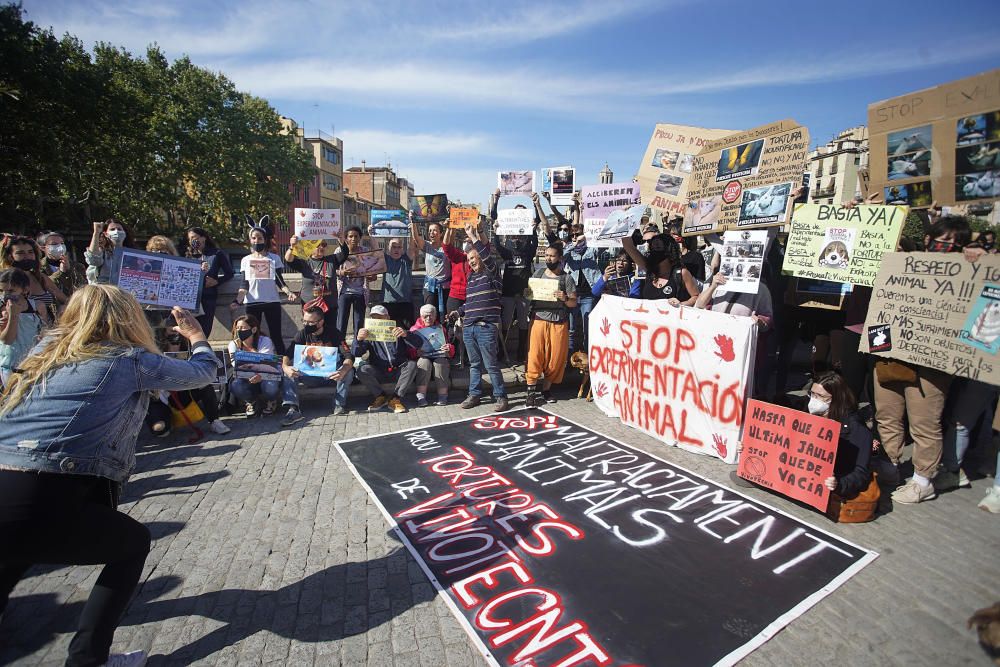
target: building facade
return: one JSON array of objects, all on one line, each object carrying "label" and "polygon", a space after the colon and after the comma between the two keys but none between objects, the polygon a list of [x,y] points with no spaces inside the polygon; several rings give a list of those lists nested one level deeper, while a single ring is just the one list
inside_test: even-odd
[{"label": "building facade", "polygon": [[811,203],[841,204],[867,193],[869,148],[868,143],[869,135],[867,126],[861,126],[848,129],[840,133],[825,145],[819,146],[809,154],[810,193],[809,198]]},{"label": "building facade", "polygon": [[305,133],[303,139],[307,149],[312,153],[318,170],[320,179],[319,208],[342,209],[344,188],[343,177],[343,144],[340,139],[319,131]]},{"label": "building facade", "polygon": [[343,173],[344,181],[348,191],[353,194],[376,204],[381,208],[388,209],[397,209],[402,207],[401,200],[401,192],[398,178],[390,166],[380,167],[368,167],[363,160],[360,167],[352,167]]},{"label": "building facade", "polygon": [[399,178],[398,181],[400,192],[400,207],[408,211],[414,196],[414,186],[405,178]]}]

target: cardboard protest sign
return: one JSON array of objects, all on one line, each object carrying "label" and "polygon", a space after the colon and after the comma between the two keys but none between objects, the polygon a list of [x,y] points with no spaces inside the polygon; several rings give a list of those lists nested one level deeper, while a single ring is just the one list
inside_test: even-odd
[{"label": "cardboard protest sign", "polygon": [[294,360],[293,367],[304,375],[309,376],[326,378],[339,370],[339,350],[335,347],[327,347],[315,345],[294,345]]},{"label": "cardboard protest sign", "polygon": [[370,210],[370,235],[373,237],[408,237],[410,234],[409,229],[408,218],[406,212],[400,209],[394,209],[390,210]]},{"label": "cardboard protest sign", "polygon": [[203,276],[200,260],[127,248],[123,248],[116,252],[116,260],[112,269],[111,282],[122,290],[130,293],[143,305],[159,308],[170,309],[176,305],[191,311],[198,311],[203,283]]},{"label": "cardboard protest sign", "polygon": [[934,200],[943,205],[982,203],[1000,198],[1000,94],[1000,68],[968,78],[871,104],[868,108],[870,167],[870,191],[884,193],[885,204],[897,203],[916,207],[928,207]]},{"label": "cardboard protest sign", "polygon": [[477,207],[452,207],[449,212],[449,227],[453,229],[463,229],[468,225],[477,225],[479,221],[479,211]]},{"label": "cardboard protest sign", "polygon": [[734,464],[743,415],[744,397],[750,394],[757,328],[752,319],[708,310],[671,306],[665,301],[650,301],[604,296],[590,314],[591,335],[589,352],[590,372],[595,404],[604,412],[664,442],[692,452],[712,455]]},{"label": "cardboard protest sign", "polygon": [[767,249],[768,237],[768,230],[732,230],[724,233],[721,253],[720,271],[727,279],[726,285],[716,289],[716,293],[736,292],[757,294],[763,267],[763,259]]},{"label": "cardboard protest sign", "polygon": [[384,251],[380,250],[369,251],[349,254],[342,266],[347,271],[354,276],[365,276],[385,273],[387,269],[386,264]]},{"label": "cardboard protest sign", "polygon": [[620,239],[631,235],[634,230],[639,227],[642,217],[646,216],[648,210],[645,205],[639,204],[624,210],[620,209],[612,212],[607,218],[603,227],[597,236],[598,240]]},{"label": "cardboard protest sign", "polygon": [[337,442],[336,448],[485,658],[491,665],[733,665],[872,561],[877,555],[758,501],[562,417],[540,410],[524,410]]},{"label": "cardboard protest sign", "polygon": [[265,380],[271,380],[280,381],[282,377],[282,361],[279,355],[252,352],[240,350],[234,354],[233,358],[236,378],[249,379],[259,374]]},{"label": "cardboard protest sign", "polygon": [[435,358],[441,356],[446,356],[447,352],[443,349],[447,342],[445,334],[441,325],[434,325],[416,330],[417,335],[422,339],[422,345],[420,351],[421,356],[431,358]]},{"label": "cardboard protest sign", "polygon": [[554,167],[546,170],[549,175],[547,183],[547,187],[544,191],[550,193],[549,201],[551,205],[568,206],[573,203],[573,197],[575,190],[575,169],[572,167]]},{"label": "cardboard protest sign", "polygon": [[535,233],[533,225],[535,217],[535,212],[530,209],[506,209],[497,211],[497,225],[495,229],[495,234],[501,236],[528,236]]},{"label": "cardboard protest sign", "polygon": [[501,195],[530,195],[535,192],[535,172],[533,171],[502,171],[498,172],[498,186]]},{"label": "cardboard protest sign", "polygon": [[679,125],[657,124],[643,157],[637,173],[643,203],[651,207],[659,215],[683,215],[687,205],[688,186],[692,173],[695,157],[704,147],[707,142],[733,134],[732,130],[710,129]]},{"label": "cardboard protest sign", "polygon": [[868,286],[873,284],[884,253],[894,252],[909,210],[907,206],[876,206],[860,205],[852,208],[823,204],[799,204],[795,206],[782,269],[783,273],[806,278]]},{"label": "cardboard protest sign", "polygon": [[640,198],[640,192],[637,182],[585,186],[581,189],[582,219],[588,246],[595,247],[620,247],[620,241],[613,239],[599,239],[600,233],[603,229],[608,217],[611,213],[624,207],[639,204]]},{"label": "cardboard protest sign", "polygon": [[411,207],[414,221],[426,223],[433,222],[440,222],[448,218],[448,203],[446,194],[436,194],[432,195],[415,195]]},{"label": "cardboard protest sign", "polygon": [[1000,363],[995,353],[987,351],[995,342],[994,333],[997,329],[997,308],[990,306],[994,292],[990,288],[1000,283],[1000,257],[987,254],[975,262],[968,262],[960,253],[885,253],[876,279],[859,350],[939,370],[954,376],[971,378],[994,385],[1000,385]]},{"label": "cardboard protest sign", "polygon": [[370,318],[365,319],[364,327],[368,332],[368,340],[379,342],[395,343],[398,339],[392,333],[398,326],[394,320],[390,320]]},{"label": "cardboard protest sign", "polygon": [[826,512],[830,492],[823,483],[825,479],[832,476],[841,427],[838,421],[752,399],[748,402],[738,472],[739,476],[771,490],[812,506],[822,512]]},{"label": "cardboard protest sign", "polygon": [[552,278],[529,278],[528,287],[524,294],[525,298],[532,301],[556,302],[556,292],[559,290],[560,280]]},{"label": "cardboard protest sign", "polygon": [[320,209],[294,208],[294,234],[300,239],[308,240],[313,239],[335,239],[339,237],[341,232],[341,209]]},{"label": "cardboard protest sign", "polygon": [[695,158],[688,193],[690,203],[685,210],[682,234],[686,236],[716,231],[783,225],[788,222],[793,202],[791,193],[801,185],[808,160],[809,131],[792,120],[783,120],[708,142]]}]

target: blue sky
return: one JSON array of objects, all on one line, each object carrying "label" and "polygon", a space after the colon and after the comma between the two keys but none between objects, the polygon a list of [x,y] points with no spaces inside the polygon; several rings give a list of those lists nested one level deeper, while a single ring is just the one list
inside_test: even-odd
[{"label": "blue sky", "polygon": [[28,20],[77,36],[88,46],[103,40],[139,53],[154,41],[172,58],[186,53],[199,65],[225,73],[242,89],[267,98],[279,112],[310,128],[343,137],[346,165],[391,163],[423,193],[444,192],[467,203],[483,202],[496,185],[496,170],[572,165],[578,168],[577,186],[595,183],[606,161],[620,181],[632,179],[657,121],[739,130],[789,117],[809,127],[813,143],[823,143],[840,130],[866,122],[867,104],[1000,66],[1000,5],[994,0],[811,3],[778,1],[588,0],[509,0],[503,3],[386,0],[206,2],[147,0],[141,4],[95,0],[23,0]]}]

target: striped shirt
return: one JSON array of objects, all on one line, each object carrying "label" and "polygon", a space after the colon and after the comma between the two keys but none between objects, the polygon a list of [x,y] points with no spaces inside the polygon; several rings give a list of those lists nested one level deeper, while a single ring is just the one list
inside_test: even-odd
[{"label": "striped shirt", "polygon": [[480,241],[475,241],[474,248],[478,253],[483,266],[480,271],[470,273],[468,277],[466,299],[464,305],[459,308],[459,313],[467,323],[475,323],[480,321],[494,323],[500,323],[502,282],[496,275],[497,268],[489,247]]}]

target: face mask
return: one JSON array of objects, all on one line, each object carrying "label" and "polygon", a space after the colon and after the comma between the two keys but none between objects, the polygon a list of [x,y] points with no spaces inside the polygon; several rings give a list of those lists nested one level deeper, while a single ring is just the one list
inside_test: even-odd
[{"label": "face mask", "polygon": [[37,260],[31,259],[27,259],[23,260],[17,260],[13,262],[13,266],[23,271],[29,272],[34,271],[37,267]]},{"label": "face mask", "polygon": [[927,250],[929,252],[936,252],[945,253],[956,252],[960,250],[954,242],[950,241],[932,240],[929,244]]},{"label": "face mask", "polygon": [[315,333],[318,327],[314,324],[305,324],[302,329],[304,334],[309,335]]},{"label": "face mask", "polygon": [[817,415],[825,414],[830,409],[830,402],[819,399],[811,396],[808,405],[808,410],[810,414]]},{"label": "face mask", "polygon": [[561,262],[557,261],[558,262],[546,262],[546,266],[549,270],[554,272],[558,271],[561,266]]},{"label": "face mask", "polygon": [[266,243],[253,243],[252,246],[253,251],[257,252],[259,253],[264,251],[266,247]]},{"label": "face mask", "polygon": [[200,240],[194,240],[190,242],[190,247],[193,251],[197,251],[201,249],[202,244]]},{"label": "face mask", "polygon": [[238,336],[241,341],[245,341],[249,339],[253,336],[253,332],[250,328],[246,330],[238,330],[237,333]]},{"label": "face mask", "polygon": [[640,254],[644,256],[648,256],[649,252],[649,245],[647,241],[637,246],[637,249]]},{"label": "face mask", "polygon": [[559,238],[564,241],[565,241],[569,240],[570,236],[569,232],[565,231],[560,231],[559,234]]},{"label": "face mask", "polygon": [[987,251],[991,251],[994,247],[994,243],[987,242],[983,242],[982,244],[982,248]]},{"label": "face mask", "polygon": [[124,230],[112,230],[107,232],[107,236],[113,243],[118,244],[124,241],[127,235]]},{"label": "face mask", "polygon": [[60,259],[65,256],[67,250],[65,245],[59,243],[59,245],[46,246],[46,251],[49,257],[56,259]]}]

